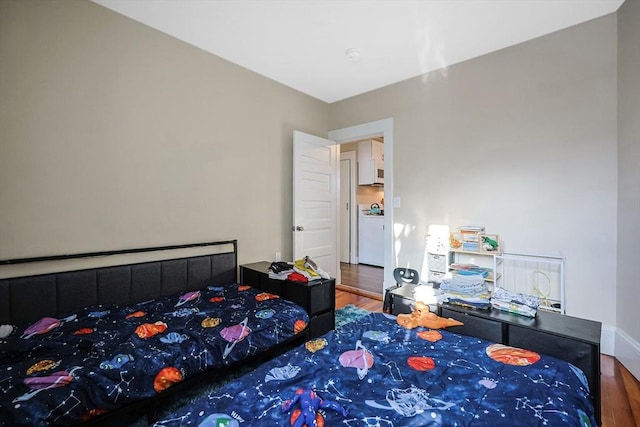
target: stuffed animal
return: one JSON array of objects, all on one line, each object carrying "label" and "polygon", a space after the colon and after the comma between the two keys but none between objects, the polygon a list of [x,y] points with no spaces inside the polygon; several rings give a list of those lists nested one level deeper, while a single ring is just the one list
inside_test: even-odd
[{"label": "stuffed animal", "polygon": [[291,426],[298,427],[320,427],[324,426],[324,417],[317,411],[320,409],[331,409],[340,413],[345,417],[349,414],[343,407],[336,402],[321,399],[313,390],[305,389],[297,389],[294,399],[289,399],[284,402],[282,407],[283,411],[289,411],[295,403],[300,403],[300,409],[295,409],[292,414],[290,422]]},{"label": "stuffed animal", "polygon": [[487,236],[482,236],[483,244],[483,249],[487,251],[496,251],[498,248],[498,244],[497,240],[495,240]]},{"label": "stuffed animal", "polygon": [[443,318],[438,316],[434,313],[430,313],[428,305],[417,301],[414,311],[409,314],[399,314],[397,317],[397,323],[403,327],[408,329],[412,329],[421,326],[433,329],[439,329],[454,326],[464,325],[463,323],[451,318]]}]

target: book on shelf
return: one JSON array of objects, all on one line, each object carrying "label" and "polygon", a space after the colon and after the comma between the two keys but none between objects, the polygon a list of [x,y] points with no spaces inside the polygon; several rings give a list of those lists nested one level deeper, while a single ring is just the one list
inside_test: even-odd
[{"label": "book on shelf", "polygon": [[461,233],[460,235],[464,243],[465,242],[478,242],[478,239],[479,235],[477,234],[469,234]]},{"label": "book on shelf", "polygon": [[463,226],[459,226],[457,230],[461,233],[480,234],[484,232],[485,231],[485,227],[484,226],[474,225],[467,225]]},{"label": "book on shelf", "polygon": [[474,275],[478,274],[483,276],[483,278],[491,280],[493,276],[493,269],[491,268],[480,267],[480,266],[473,264],[467,264],[455,263],[450,265],[450,269],[456,274],[465,275]]},{"label": "book on shelf", "polygon": [[475,252],[479,251],[480,246],[479,245],[477,241],[475,242],[463,241],[462,248],[463,251],[470,251]]}]

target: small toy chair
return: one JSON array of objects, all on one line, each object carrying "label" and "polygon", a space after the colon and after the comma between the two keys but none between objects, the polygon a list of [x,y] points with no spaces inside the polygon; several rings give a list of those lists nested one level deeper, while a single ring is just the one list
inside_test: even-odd
[{"label": "small toy chair", "polygon": [[396,286],[390,287],[385,290],[385,296],[383,306],[383,312],[389,312],[391,308],[391,294],[388,292],[401,287],[407,284],[419,284],[419,272],[413,269],[399,267],[394,269],[393,274],[396,281]]}]

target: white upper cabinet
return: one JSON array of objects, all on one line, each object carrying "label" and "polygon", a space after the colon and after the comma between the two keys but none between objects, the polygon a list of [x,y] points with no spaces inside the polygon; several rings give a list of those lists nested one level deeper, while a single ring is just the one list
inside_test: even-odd
[{"label": "white upper cabinet", "polygon": [[384,146],[382,142],[374,140],[366,140],[358,143],[358,167],[359,185],[384,185]]}]

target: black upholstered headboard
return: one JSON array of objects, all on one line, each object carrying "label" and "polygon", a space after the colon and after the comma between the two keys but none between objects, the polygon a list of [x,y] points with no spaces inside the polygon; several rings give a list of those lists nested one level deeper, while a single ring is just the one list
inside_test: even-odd
[{"label": "black upholstered headboard", "polygon": [[153,255],[184,253],[194,250],[205,252],[209,250],[214,253],[191,255],[170,255],[171,259],[132,262],[126,264],[73,270],[0,279],[0,324],[35,321],[45,316],[62,317],[83,307],[108,304],[127,305],[180,292],[195,290],[211,285],[225,285],[237,282],[237,240],[95,253],[0,261],[0,265],[11,265],[66,261],[74,259],[104,259],[112,256]]}]

